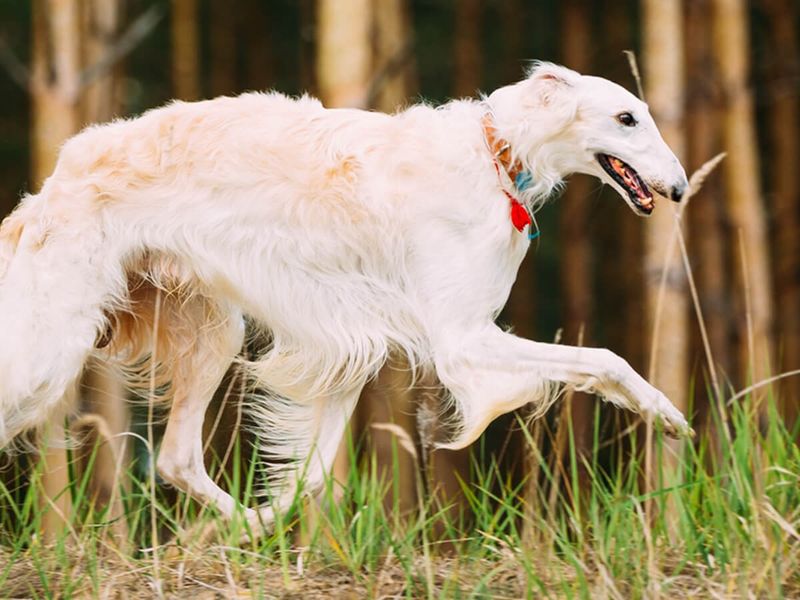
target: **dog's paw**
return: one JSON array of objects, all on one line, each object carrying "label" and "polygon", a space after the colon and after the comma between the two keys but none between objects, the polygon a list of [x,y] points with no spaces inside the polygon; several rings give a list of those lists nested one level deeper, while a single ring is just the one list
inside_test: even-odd
[{"label": "dog's paw", "polygon": [[661,393],[655,413],[662,423],[665,434],[674,439],[687,438],[693,438],[695,434],[694,430],[691,428],[684,415]]}]

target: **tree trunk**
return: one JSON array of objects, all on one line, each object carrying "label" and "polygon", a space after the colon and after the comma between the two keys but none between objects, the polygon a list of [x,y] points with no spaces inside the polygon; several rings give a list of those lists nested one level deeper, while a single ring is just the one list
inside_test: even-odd
[{"label": "tree trunk", "polygon": [[474,96],[480,86],[482,69],[482,47],[481,42],[482,0],[461,0],[455,4],[454,63],[454,82],[453,93],[455,97]]},{"label": "tree trunk", "polygon": [[[653,336],[649,341],[649,380],[658,388],[665,393],[680,410],[686,411],[689,382],[687,373],[688,327],[685,276],[677,244],[671,243],[675,227],[673,206],[663,200],[646,224],[645,263],[648,332]],[[683,123],[684,111],[683,33],[681,6],[680,2],[663,2],[659,0],[643,0],[643,43],[645,95],[654,118],[666,141],[681,160],[684,153]]]},{"label": "tree trunk", "polygon": [[[772,180],[772,210],[775,226],[773,249],[777,318],[779,325],[780,371],[800,369],[800,237],[798,233],[800,229],[800,176],[797,169],[797,161],[800,156],[800,120],[797,82],[800,78],[800,57],[797,39],[797,4],[791,0],[765,0],[771,27],[771,49],[769,129],[771,134]],[[800,377],[795,376],[786,380],[780,387],[780,408],[788,426],[794,426],[800,416]]]},{"label": "tree trunk", "polygon": [[172,0],[171,27],[172,55],[172,77],[173,93],[176,98],[190,101],[201,98],[200,83],[200,55],[198,21],[198,5],[197,0]]},{"label": "tree trunk", "polygon": [[364,107],[372,68],[372,56],[370,40],[371,22],[371,11],[370,0],[319,0],[317,7],[317,79],[320,96],[327,107]]},{"label": "tree trunk", "polygon": [[[694,199],[689,209],[691,241],[694,260],[693,269],[714,363],[723,372],[730,372],[730,337],[731,332],[730,289],[725,246],[726,242],[722,199],[723,195],[719,177],[714,175],[705,181],[700,195]],[[710,24],[710,2],[706,0],[695,0],[687,6],[686,20],[686,46],[688,75],[687,106],[691,108],[687,116],[687,130],[693,132],[689,139],[687,167],[692,172],[721,151],[718,102],[719,98],[711,41],[707,35]],[[699,379],[696,396],[697,419],[701,427],[713,427],[708,392],[711,382]],[[704,356],[698,338],[695,355]],[[699,363],[708,367],[704,358]]]},{"label": "tree trunk", "polygon": [[[374,24],[374,63],[377,69],[386,69],[388,65],[394,65],[408,49],[412,35],[408,0],[373,0]],[[402,107],[407,101],[412,89],[412,77],[415,70],[413,62],[406,60],[395,69],[388,73],[385,81],[377,91],[376,108],[384,112],[391,113]]]},{"label": "tree trunk", "polygon": [[[237,56],[239,32],[237,27],[239,14],[229,3],[216,1],[209,4],[210,16],[212,24],[209,37],[210,55],[209,87],[211,96],[232,95],[239,91],[239,87],[237,75]],[[247,11],[247,16],[241,16],[250,23],[258,24],[256,16]],[[249,9],[249,2],[244,8]]]},{"label": "tree trunk", "polygon": [[[559,232],[561,296],[564,309],[564,343],[574,345],[588,343],[591,339],[590,327],[594,301],[591,258],[592,251],[588,225],[589,203],[593,183],[588,177],[578,175],[571,178],[565,193],[559,202]],[[591,36],[590,20],[584,5],[576,0],[568,0],[562,4],[562,38],[564,42],[562,50],[565,64],[581,72],[588,72],[591,67],[589,63]],[[559,421],[559,427],[571,427],[580,467],[581,479],[585,477],[582,459],[590,453],[592,446],[592,428],[594,404],[588,394],[577,392],[566,396],[564,401],[570,404],[565,411],[565,419]],[[557,450],[559,457],[567,457],[568,446]],[[562,436],[563,441],[568,444],[568,437]],[[572,495],[577,498],[577,489]]]},{"label": "tree trunk", "polygon": [[726,182],[729,215],[733,233],[731,253],[735,260],[734,278],[737,284],[735,292],[740,300],[738,311],[739,357],[741,380],[761,380],[769,374],[772,363],[772,332],[771,278],[769,266],[767,231],[760,179],[752,93],[749,88],[749,57],[750,47],[748,31],[747,6],[744,0],[713,0],[714,14],[714,39],[716,59],[720,73],[724,98],[723,133],[727,155],[723,165]]},{"label": "tree trunk", "polygon": [[[91,481],[93,497],[101,505],[112,503],[107,519],[113,520],[118,541],[125,540],[127,536],[120,497],[121,476],[129,464],[126,437],[119,435],[129,430],[130,415],[126,401],[126,389],[117,373],[95,363],[88,366],[81,391],[82,411],[100,417],[107,439],[100,435],[94,436],[98,444]],[[113,42],[117,39],[121,15],[120,0],[85,0],[82,5],[83,13],[84,67],[94,64],[108,53]],[[121,65],[118,64],[87,88],[82,98],[84,121],[91,123],[99,123],[108,121],[118,114],[120,106],[119,93]]]},{"label": "tree trunk", "polygon": [[[370,35],[372,22],[370,0],[317,0],[317,45],[316,70],[319,93],[324,104],[329,107],[363,107],[366,101],[372,66]],[[349,465],[347,444],[342,442],[333,469],[333,477],[340,482],[346,482]]]},{"label": "tree trunk", "polygon": [[32,57],[31,74],[33,80],[32,111],[32,173],[33,187],[37,189],[52,172],[56,163],[61,144],[78,130],[81,120],[78,103],[79,80],[81,68],[80,45],[80,16],[78,0],[34,0],[33,7]]},{"label": "tree trunk", "polygon": [[[614,282],[614,286],[605,286],[598,289],[598,296],[605,296],[603,303],[615,308],[598,317],[608,324],[606,338],[638,372],[645,371],[645,350],[642,333],[645,329],[645,290],[643,272],[643,262],[634,258],[644,256],[644,228],[642,222],[636,218],[613,190],[608,190],[606,199],[611,205],[603,209],[614,216],[607,220],[614,223],[614,228],[602,227],[598,233],[600,247],[613,248],[626,259],[618,264],[614,261],[602,261],[598,268],[602,282]],[[601,46],[603,50],[594,54],[595,60],[605,62],[600,69],[600,73],[614,81],[625,82],[628,88],[635,84],[623,51],[633,47],[633,28],[626,5],[617,1],[605,0],[602,7],[603,16]],[[621,419],[628,419],[629,415],[620,410],[615,415]]]},{"label": "tree trunk", "polygon": [[[413,511],[417,503],[416,487],[418,466],[414,458],[398,444],[394,434],[390,431],[373,429],[371,425],[378,423],[390,423],[400,426],[413,439],[417,438],[416,416],[417,408],[417,392],[411,388],[412,380],[405,357],[396,356],[363,391],[358,405],[354,431],[357,437],[365,437],[367,451],[374,455],[378,469],[378,475],[386,480],[390,485],[384,501],[388,515],[398,510],[402,515]],[[397,59],[407,43],[410,33],[407,0],[372,0],[374,55],[372,61],[376,69],[384,69],[389,62]],[[388,74],[377,91],[375,108],[388,113],[394,112],[406,102],[408,96],[407,71],[401,67],[398,71]]]},{"label": "tree trunk", "polygon": [[499,3],[499,7],[503,34],[502,62],[503,78],[506,85],[519,80],[523,77],[523,59],[524,55],[523,44],[525,32],[524,28],[523,11],[521,0],[505,0]]},{"label": "tree trunk", "polygon": [[[80,14],[77,0],[35,0],[32,7],[33,17],[31,69],[32,83],[32,186],[38,188],[54,169],[61,144],[78,130],[80,119],[77,100],[79,91],[80,61]],[[61,442],[64,438],[63,413],[53,417],[43,437],[42,446],[42,498],[46,500],[42,522],[44,536],[54,538],[64,528],[71,513],[71,497],[67,489],[69,478],[66,452]]]},{"label": "tree trunk", "polygon": [[[687,414],[689,385],[688,370],[688,305],[683,264],[675,238],[675,207],[663,199],[646,225],[645,244],[645,274],[647,322],[650,335],[649,378],[683,413]],[[643,42],[645,95],[652,114],[665,140],[683,163],[684,152],[683,123],[684,116],[683,17],[680,2],[665,2],[661,0],[643,0]],[[663,440],[667,450],[657,465],[654,459],[654,447],[646,437],[644,483],[648,489],[680,484],[679,456],[683,441]],[[669,498],[663,507],[670,532],[675,535],[677,530],[678,508]],[[654,503],[647,503],[647,516],[653,515]]]},{"label": "tree trunk", "polygon": [[[267,90],[274,86],[275,74],[275,61],[276,55],[272,48],[272,21],[268,5],[262,0],[245,0],[245,12],[246,16],[242,15],[239,25],[243,30],[244,37],[246,42],[244,46],[245,72],[245,88],[255,90]],[[304,25],[301,21],[301,40],[304,33]],[[303,69],[302,64],[299,70],[301,80],[303,76]],[[306,0],[301,0],[301,5],[305,4]],[[221,2],[223,9],[227,3]]]}]

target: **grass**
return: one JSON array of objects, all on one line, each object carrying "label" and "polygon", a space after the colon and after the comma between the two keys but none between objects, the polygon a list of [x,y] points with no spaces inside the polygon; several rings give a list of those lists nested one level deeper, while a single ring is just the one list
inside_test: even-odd
[{"label": "grass", "polygon": [[[474,459],[472,482],[464,486],[469,518],[457,519],[437,505],[431,494],[420,494],[417,513],[400,517],[391,492],[400,482],[383,478],[373,459],[357,466],[352,450],[349,480],[342,486],[329,479],[318,503],[300,498],[269,535],[242,542],[246,528],[241,519],[225,524],[215,513],[159,488],[153,494],[146,469],[133,470],[122,496],[127,537],[113,537],[120,526],[91,501],[89,480],[74,473],[68,490],[75,509],[65,534],[50,543],[39,537],[44,502],[36,484],[14,489],[0,485],[0,597],[228,597],[301,598],[331,597],[479,598],[800,597],[800,449],[772,409],[759,432],[749,396],[729,408],[729,435],[716,436],[718,447],[711,447],[709,435],[684,448],[673,476],[666,472],[652,491],[643,490],[645,460],[634,454],[608,468],[601,465],[597,448],[584,462],[580,484],[576,474],[581,460],[570,441],[563,466],[538,455],[529,435],[528,444],[539,464],[538,481],[515,481],[493,461]],[[254,464],[237,448],[233,455],[235,495],[248,500],[258,476]],[[672,447],[657,435],[653,455],[657,465]],[[555,503],[550,490],[558,470],[564,474]],[[150,507],[155,507],[159,541],[153,545]],[[579,483],[580,494],[567,493]]]}]

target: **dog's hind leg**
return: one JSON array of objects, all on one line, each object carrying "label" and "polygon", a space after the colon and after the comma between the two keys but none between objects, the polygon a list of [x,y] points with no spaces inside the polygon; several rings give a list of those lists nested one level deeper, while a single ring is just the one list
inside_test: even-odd
[{"label": "dog's hind leg", "polygon": [[[272,426],[263,434],[274,434],[275,440],[265,440],[264,452],[269,460],[280,460],[271,464],[271,501],[259,507],[256,514],[248,517],[253,532],[257,534],[272,525],[276,514],[287,510],[300,492],[310,495],[318,493],[331,469],[349,420],[358,401],[363,385],[359,385],[341,393],[321,396],[309,401],[296,402],[283,399],[274,399],[264,406],[261,411],[266,423]],[[276,428],[282,421],[283,427]]]},{"label": "dog's hind leg", "polygon": [[[183,350],[179,363],[174,366],[172,379],[173,395],[172,404],[157,461],[158,472],[167,481],[201,502],[216,506],[224,516],[229,517],[235,512],[237,502],[212,480],[204,467],[202,431],[206,410],[225,373],[242,346],[244,333],[243,316],[237,311],[219,312],[217,307],[210,307],[204,300],[192,299],[192,306],[182,305],[182,311],[193,311],[194,315],[186,314],[187,320],[198,328],[196,335]],[[212,321],[208,322],[209,315],[213,315]]]}]

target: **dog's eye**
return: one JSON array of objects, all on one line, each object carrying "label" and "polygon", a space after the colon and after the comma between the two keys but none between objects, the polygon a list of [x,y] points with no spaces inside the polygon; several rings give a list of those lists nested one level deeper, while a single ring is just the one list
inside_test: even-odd
[{"label": "dog's eye", "polygon": [[633,127],[638,123],[631,113],[627,112],[623,112],[616,116],[619,123],[623,125],[629,127]]}]

